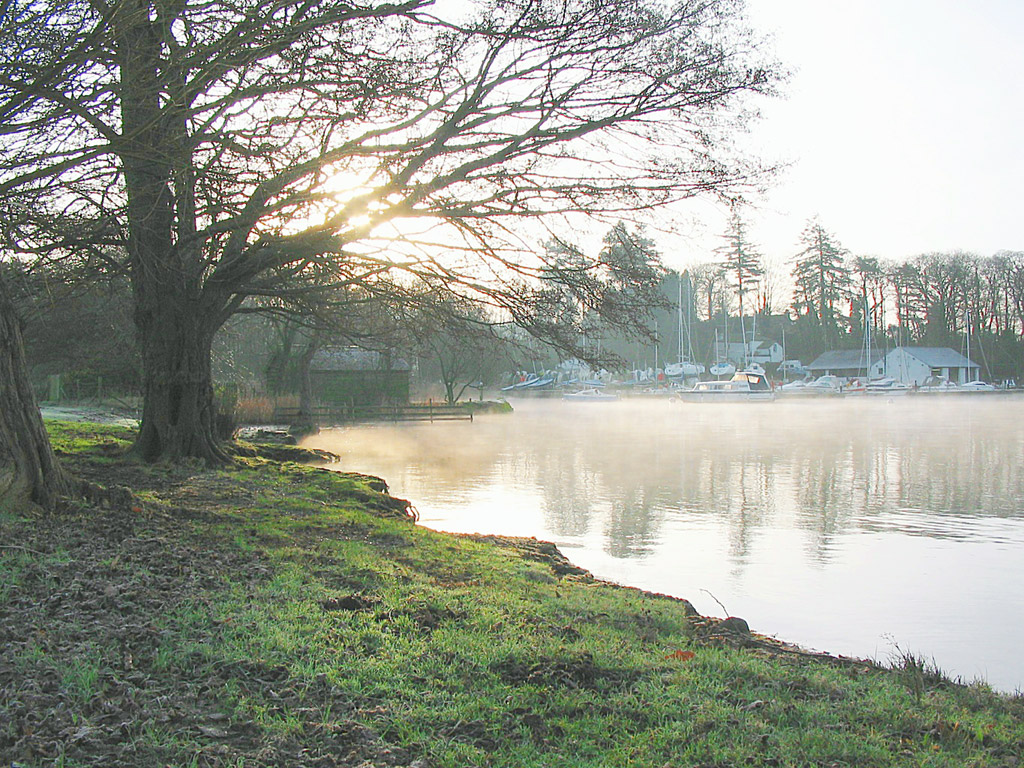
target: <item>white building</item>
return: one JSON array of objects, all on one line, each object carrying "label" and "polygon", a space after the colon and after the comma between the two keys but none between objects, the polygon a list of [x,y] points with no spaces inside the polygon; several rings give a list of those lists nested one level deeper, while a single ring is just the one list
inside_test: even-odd
[{"label": "white building", "polygon": [[930,379],[948,380],[956,384],[962,384],[975,381],[979,378],[980,366],[950,348],[918,347],[898,347],[887,353],[880,363],[875,363],[872,367],[872,376],[887,376],[907,384],[923,385]]},{"label": "white building", "polygon": [[[750,362],[758,363],[762,365],[769,363],[781,363],[783,359],[783,348],[779,343],[754,340],[747,344],[739,343],[732,343],[725,345],[727,350],[726,358],[737,366]],[[721,359],[720,355],[716,354],[716,359]]]}]

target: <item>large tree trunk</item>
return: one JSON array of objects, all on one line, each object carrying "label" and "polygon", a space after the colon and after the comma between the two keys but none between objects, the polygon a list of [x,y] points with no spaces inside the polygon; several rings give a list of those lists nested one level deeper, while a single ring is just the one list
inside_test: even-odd
[{"label": "large tree trunk", "polygon": [[134,451],[145,461],[197,458],[212,464],[223,463],[228,457],[216,436],[216,409],[213,396],[211,361],[212,330],[208,319],[193,304],[165,295],[154,299],[143,292],[137,295],[137,322],[143,357],[144,402],[141,427]]},{"label": "large tree trunk", "polygon": [[71,483],[60,467],[54,454],[27,377],[20,323],[14,307],[9,298],[4,281],[0,277],[0,509],[10,509],[35,504],[50,510],[58,497],[69,492]]},{"label": "large tree trunk", "polygon": [[162,98],[160,29],[150,19],[148,5],[142,0],[133,0],[137,10],[117,18],[123,130],[119,145],[128,201],[128,246],[135,305],[135,322],[143,358],[143,416],[135,452],[146,461],[198,458],[211,464],[228,460],[216,437],[211,365],[212,339],[222,316],[216,301],[203,297],[202,280],[204,262],[196,233],[193,180],[190,168],[190,148],[183,116],[163,107]]}]

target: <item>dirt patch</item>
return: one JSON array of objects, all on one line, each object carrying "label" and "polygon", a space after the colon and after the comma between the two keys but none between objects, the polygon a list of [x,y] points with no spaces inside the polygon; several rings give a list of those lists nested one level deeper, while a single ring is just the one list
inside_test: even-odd
[{"label": "dirt patch", "polygon": [[595,664],[593,656],[589,652],[555,658],[540,658],[529,660],[510,658],[492,665],[491,670],[500,676],[503,681],[512,685],[534,684],[549,687],[560,687],[574,689],[601,689],[625,685],[635,679],[635,674],[624,670],[605,668]]},{"label": "dirt patch", "polygon": [[4,540],[16,539],[21,550],[7,549],[4,567],[6,598],[0,611],[0,697],[5,715],[0,730],[0,754],[13,762],[68,759],[124,765],[157,757],[148,749],[139,754],[133,747],[146,726],[158,724],[185,731],[198,727],[206,713],[200,682],[168,674],[159,660],[169,636],[165,618],[201,595],[224,586],[220,573],[233,572],[244,578],[261,579],[268,569],[257,556],[245,557],[217,545],[200,550],[181,537],[181,522],[165,515],[82,508],[31,521],[31,525],[4,526]]},{"label": "dirt patch", "polygon": [[321,608],[325,611],[348,611],[352,612],[369,611],[373,610],[379,605],[380,601],[376,598],[355,594],[328,598],[321,603]]}]

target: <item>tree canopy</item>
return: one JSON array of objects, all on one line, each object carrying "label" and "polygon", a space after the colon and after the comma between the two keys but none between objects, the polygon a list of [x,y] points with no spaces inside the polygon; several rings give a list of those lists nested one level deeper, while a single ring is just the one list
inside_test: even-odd
[{"label": "tree canopy", "polygon": [[[207,0],[12,0],[4,5],[0,34],[6,64],[0,80],[0,184],[6,245],[19,253],[97,260],[130,273],[143,366],[145,406],[137,449],[144,458],[221,457],[212,434],[209,352],[213,335],[231,314],[256,297],[287,301],[327,286],[393,292],[407,280],[481,299],[518,319],[543,307],[546,282],[575,279],[582,273],[546,270],[530,235],[589,216],[614,216],[709,192],[733,191],[755,180],[759,169],[723,151],[722,136],[744,115],[744,96],[769,92],[778,76],[742,23],[742,5],[732,0],[684,0],[664,6],[643,0],[493,0],[475,5],[466,17],[444,16],[425,1]],[[575,290],[601,290],[622,277],[597,268]]]}]

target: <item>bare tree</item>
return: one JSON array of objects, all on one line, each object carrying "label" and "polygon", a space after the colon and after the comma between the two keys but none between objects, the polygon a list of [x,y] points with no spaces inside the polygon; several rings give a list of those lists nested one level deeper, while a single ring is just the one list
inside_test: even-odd
[{"label": "bare tree", "polygon": [[[645,0],[492,0],[469,22],[431,15],[427,0],[306,2],[302,0],[183,0],[171,4],[152,0],[10,0],[0,25],[5,67],[0,83],[0,194],[17,189],[30,202],[5,212],[7,241],[25,253],[89,252],[99,244],[120,245],[132,281],[144,376],[144,410],[136,451],[146,460],[192,456],[218,462],[225,456],[214,435],[210,358],[213,335],[229,316],[254,298],[290,299],[325,285],[393,288],[397,273],[476,296],[519,321],[545,310],[543,284],[570,281],[580,273],[549,270],[528,245],[533,231],[584,216],[613,216],[751,183],[759,169],[717,150],[730,118],[742,116],[744,95],[770,91],[776,75],[742,25],[739,3],[728,0],[682,0],[667,8]],[[106,248],[96,258],[116,259]]]},{"label": "bare tree", "polygon": [[726,293],[727,283],[727,277],[723,267],[720,263],[706,263],[690,268],[691,279],[694,287],[694,295],[700,297],[700,301],[695,302],[699,316],[708,321],[713,320],[718,312],[726,312],[728,305],[728,297]]},{"label": "bare tree", "polygon": [[1024,252],[1002,252],[1000,255],[1005,265],[1004,279],[1005,283],[1006,311],[1006,324],[1019,335],[1024,333]]},{"label": "bare tree", "polygon": [[501,336],[499,327],[477,303],[443,294],[427,292],[407,316],[405,326],[411,339],[410,347],[414,348],[425,363],[425,368],[436,374],[444,388],[446,403],[451,404],[458,402],[468,388],[493,382],[501,370],[507,367],[508,357],[502,354],[503,348],[512,349],[509,340]]}]

